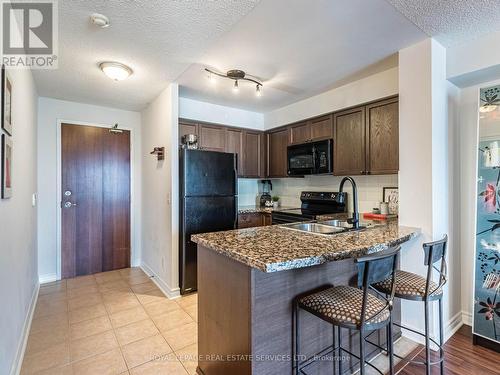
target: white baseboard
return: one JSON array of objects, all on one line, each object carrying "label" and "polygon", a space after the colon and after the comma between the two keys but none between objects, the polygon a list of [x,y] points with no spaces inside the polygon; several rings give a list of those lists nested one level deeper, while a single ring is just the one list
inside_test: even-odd
[{"label": "white baseboard", "polygon": [[140,267],[147,275],[151,277],[151,279],[162,291],[169,299],[172,299],[180,297],[180,288],[172,288],[153,271],[148,265],[143,262],[142,262],[140,266]]},{"label": "white baseboard", "polygon": [[464,323],[463,320],[463,315],[461,311],[460,311],[456,314],[450,319],[448,321],[445,325],[444,330],[444,340],[445,342],[455,334],[458,330]]},{"label": "white baseboard", "polygon": [[472,326],[472,315],[471,313],[466,311],[462,311],[462,318],[463,324],[470,326]]},{"label": "white baseboard", "polygon": [[[456,313],[453,317],[446,322],[444,322],[444,343],[464,324],[463,317],[463,312],[461,311]],[[403,330],[403,336],[407,338],[420,344],[425,345],[425,339],[421,336],[407,330]],[[423,334],[424,332],[422,329],[410,326],[408,327],[412,329]],[[438,331],[436,334],[431,336],[431,338],[439,342]],[[433,350],[437,350],[437,346],[431,343],[431,347]]]},{"label": "white baseboard", "polygon": [[48,283],[52,282],[57,281],[57,274],[55,273],[51,274],[41,275],[39,277],[39,283],[42,284]]},{"label": "white baseboard", "polygon": [[25,318],[23,327],[22,334],[19,341],[15,359],[11,368],[10,375],[18,375],[20,374],[23,361],[28,339],[33,317],[35,308],[37,302],[39,291],[40,285],[41,284],[37,283],[32,295],[28,312]]}]

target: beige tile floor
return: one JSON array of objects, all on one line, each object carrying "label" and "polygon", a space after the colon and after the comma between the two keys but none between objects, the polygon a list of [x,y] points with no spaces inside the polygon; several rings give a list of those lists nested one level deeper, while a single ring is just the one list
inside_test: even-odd
[{"label": "beige tile floor", "polygon": [[192,295],[169,301],[142,270],[137,267],[65,280],[41,286],[29,337],[21,374],[75,374],[103,375],[122,374],[138,375],[149,374],[187,375],[195,374],[197,347],[197,295]]}]

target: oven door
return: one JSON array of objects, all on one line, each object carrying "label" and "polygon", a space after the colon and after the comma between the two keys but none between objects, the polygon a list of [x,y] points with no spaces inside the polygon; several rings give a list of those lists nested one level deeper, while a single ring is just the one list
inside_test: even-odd
[{"label": "oven door", "polygon": [[333,139],[328,139],[330,140],[326,140],[313,143],[313,147],[315,155],[314,158],[315,163],[314,174],[328,174],[333,173]]},{"label": "oven door", "polygon": [[304,144],[288,146],[287,151],[288,176],[299,176],[310,175],[315,173],[316,166],[315,153],[313,143],[307,143],[309,144]]}]

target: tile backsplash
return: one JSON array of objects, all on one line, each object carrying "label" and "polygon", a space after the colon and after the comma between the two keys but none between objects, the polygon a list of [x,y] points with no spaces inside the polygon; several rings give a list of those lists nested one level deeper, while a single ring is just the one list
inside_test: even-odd
[{"label": "tile backsplash", "polygon": [[[332,176],[309,176],[302,178],[292,178],[272,179],[273,187],[271,195],[278,195],[282,206],[300,207],[300,193],[303,191],[338,191],[339,185],[342,177]],[[358,189],[359,212],[371,212],[373,207],[378,207],[383,198],[383,187],[394,187],[398,186],[398,175],[385,175],[371,176],[354,176]],[[259,195],[259,180],[249,179],[239,179],[239,206],[257,204]],[[352,207],[352,190],[350,184],[346,183],[344,187],[348,195],[348,210],[351,211]]]}]

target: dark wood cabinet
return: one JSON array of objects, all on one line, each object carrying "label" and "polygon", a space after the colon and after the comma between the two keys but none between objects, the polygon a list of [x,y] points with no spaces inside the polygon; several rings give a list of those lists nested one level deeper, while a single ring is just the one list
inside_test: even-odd
[{"label": "dark wood cabinet", "polygon": [[225,152],[233,153],[237,154],[238,160],[238,176],[244,176],[245,172],[242,161],[244,156],[243,145],[244,141],[243,140],[243,131],[239,129],[233,128],[225,128]]},{"label": "dark wood cabinet", "polygon": [[264,134],[261,132],[255,131],[243,131],[243,156],[242,161],[243,175],[246,177],[252,177],[256,178],[265,177],[265,165]]},{"label": "dark wood cabinet", "polygon": [[370,174],[394,174],[398,173],[399,167],[399,119],[398,100],[395,98],[368,105],[366,108],[367,134],[367,172]]},{"label": "dark wood cabinet", "polygon": [[353,175],[370,174],[377,175],[398,173],[399,167],[399,121],[398,98],[394,97],[334,114],[334,175]]},{"label": "dark wood cabinet", "polygon": [[199,127],[199,143],[201,148],[205,150],[224,152],[225,150],[225,127],[220,126],[201,124]]},{"label": "dark wood cabinet", "polygon": [[324,139],[329,139],[333,137],[333,124],[331,114],[326,116],[320,117],[309,121],[310,125],[311,139],[313,141]]},{"label": "dark wood cabinet", "polygon": [[287,157],[288,135],[288,128],[282,128],[278,130],[271,131],[267,134],[268,146],[268,173],[268,177],[287,177]]},{"label": "dark wood cabinet", "polygon": [[311,137],[311,131],[310,124],[306,122],[302,122],[304,123],[300,123],[289,126],[289,130],[290,142],[292,144],[297,144],[304,143],[310,141]]},{"label": "dark wood cabinet", "polygon": [[308,121],[295,124],[289,126],[289,132],[290,144],[297,144],[326,139],[332,138],[333,136],[332,115],[328,115],[317,118],[312,119]]},{"label": "dark wood cabinet", "polygon": [[270,213],[256,212],[249,213],[242,213],[238,215],[238,229],[246,228],[263,226],[270,225],[272,221]]},{"label": "dark wood cabinet", "polygon": [[268,213],[264,213],[263,216],[263,226],[273,225],[272,224],[272,214]]},{"label": "dark wood cabinet", "polygon": [[183,122],[179,121],[179,144],[182,144],[182,137],[187,134],[194,134],[198,136],[199,136],[199,132],[198,125],[197,123],[185,122]]},{"label": "dark wood cabinet", "polygon": [[179,137],[188,134],[197,134],[200,149],[224,152],[232,152],[238,154],[238,172],[239,177],[258,178],[270,177],[275,178],[287,177],[287,145],[297,144],[334,138],[334,175],[397,174],[399,169],[399,120],[398,97],[392,97],[330,114],[324,115],[264,132],[195,121],[179,119]]},{"label": "dark wood cabinet", "polygon": [[366,148],[365,141],[366,134],[365,123],[365,107],[360,107],[337,113],[334,116],[334,175],[361,175],[366,173],[366,159],[365,152]]}]

